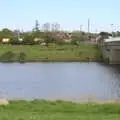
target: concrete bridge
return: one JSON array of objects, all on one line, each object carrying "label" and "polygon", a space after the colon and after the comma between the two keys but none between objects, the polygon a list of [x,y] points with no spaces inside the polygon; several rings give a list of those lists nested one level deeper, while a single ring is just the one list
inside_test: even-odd
[{"label": "concrete bridge", "polygon": [[96,42],[97,42],[98,45],[101,51],[101,54],[104,61],[105,59],[105,61],[110,63],[108,64],[120,64],[120,37],[110,37],[110,36],[107,38],[101,39],[101,36],[99,36]]}]

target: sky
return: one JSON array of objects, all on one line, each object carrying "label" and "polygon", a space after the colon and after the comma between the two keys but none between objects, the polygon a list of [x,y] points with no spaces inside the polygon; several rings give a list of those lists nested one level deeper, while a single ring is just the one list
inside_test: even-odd
[{"label": "sky", "polygon": [[[120,17],[119,10],[120,0],[0,0],[0,29],[5,28],[14,29],[18,29],[26,31],[26,30],[30,30],[34,27],[35,23],[35,20],[38,20],[40,25],[41,25],[47,22],[52,23],[56,23],[56,22],[60,24],[60,29],[63,30],[70,30],[68,31],[75,30],[80,30],[80,25],[82,25],[82,29],[83,31],[87,31],[87,27],[88,17],[90,20],[90,32],[109,31],[115,31],[120,30]],[[110,25],[113,24],[113,26]]]}]

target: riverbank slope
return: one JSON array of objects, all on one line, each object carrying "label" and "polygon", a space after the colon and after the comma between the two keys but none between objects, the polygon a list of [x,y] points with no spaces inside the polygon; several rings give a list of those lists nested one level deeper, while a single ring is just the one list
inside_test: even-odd
[{"label": "riverbank slope", "polygon": [[[0,48],[0,57],[0,61],[8,60],[9,61],[19,61],[19,59],[20,59],[26,62],[46,62],[50,61],[57,62],[68,62],[91,61],[100,61],[100,52],[96,45],[94,44],[82,43],[78,46],[72,45],[52,46],[47,46],[49,47],[35,45],[31,46],[27,45],[20,45],[16,46],[10,45],[1,45]],[[22,52],[23,56],[20,56]],[[7,56],[6,54],[7,52]]]},{"label": "riverbank slope", "polygon": [[26,101],[21,100],[17,101],[11,101],[10,100],[9,105],[4,106],[0,106],[0,120],[41,120],[81,120],[115,120],[119,120],[120,116],[120,105],[116,103],[112,104],[103,104],[89,103],[79,104],[81,103],[76,103],[61,101],[43,101],[45,100],[38,101],[40,100]]}]

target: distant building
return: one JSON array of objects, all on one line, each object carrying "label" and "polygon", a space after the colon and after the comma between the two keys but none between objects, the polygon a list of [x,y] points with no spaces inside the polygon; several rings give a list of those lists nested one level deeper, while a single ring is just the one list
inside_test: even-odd
[{"label": "distant building", "polygon": [[70,33],[60,32],[56,32],[58,33],[52,33],[52,38],[55,38],[61,40],[66,41],[68,41],[66,42],[71,41],[72,34]]},{"label": "distant building", "polygon": [[10,42],[10,38],[3,38],[2,41],[2,43],[9,43]]},{"label": "distant building", "polygon": [[91,37],[90,40],[92,42],[96,42],[96,38],[95,37]]},{"label": "distant building", "polygon": [[18,41],[22,42],[23,40],[23,38],[18,38]]},{"label": "distant building", "polygon": [[43,46],[46,46],[48,44],[44,42],[39,45]]},{"label": "distant building", "polygon": [[112,36],[112,34],[105,32],[101,32],[97,38],[96,36],[96,43],[103,43],[103,40],[106,39],[113,37]]},{"label": "distant building", "polygon": [[44,39],[36,37],[37,38],[34,38],[35,43],[36,42],[39,41],[44,42]]}]

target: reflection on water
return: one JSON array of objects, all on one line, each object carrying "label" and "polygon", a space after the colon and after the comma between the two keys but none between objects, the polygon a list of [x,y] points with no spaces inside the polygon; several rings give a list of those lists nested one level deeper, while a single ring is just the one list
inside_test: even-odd
[{"label": "reflection on water", "polygon": [[98,63],[85,63],[80,62],[73,63],[75,62],[71,63],[40,63],[14,64],[0,64],[0,89],[0,93],[1,97],[6,97],[9,99],[55,99],[74,100],[78,101],[93,100],[105,101],[110,100],[118,100],[120,97],[120,67],[118,66],[114,66],[106,65]]}]

